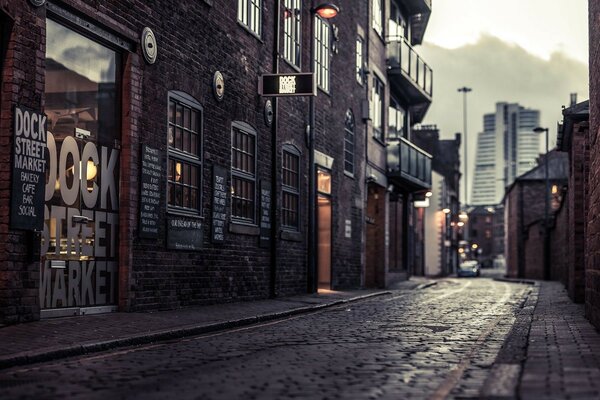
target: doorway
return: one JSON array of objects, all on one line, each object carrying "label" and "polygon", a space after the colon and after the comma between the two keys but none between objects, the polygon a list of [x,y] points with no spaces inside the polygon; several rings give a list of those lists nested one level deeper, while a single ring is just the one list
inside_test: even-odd
[{"label": "doorway", "polygon": [[318,195],[317,196],[317,264],[318,290],[330,290],[332,281],[332,212],[331,189],[331,172],[319,168],[317,172]]}]

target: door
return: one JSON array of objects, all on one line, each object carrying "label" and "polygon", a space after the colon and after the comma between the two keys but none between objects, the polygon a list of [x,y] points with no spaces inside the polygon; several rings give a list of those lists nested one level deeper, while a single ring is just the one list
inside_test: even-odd
[{"label": "door", "polygon": [[319,290],[326,289],[326,290],[331,289],[331,265],[332,249],[331,251],[332,237],[331,227],[332,221],[332,210],[331,199],[323,195],[318,195],[317,205],[318,209],[317,213],[318,229],[318,286]]},{"label": "door", "polygon": [[331,190],[331,180],[332,176],[330,171],[319,167],[317,170],[317,232],[317,266],[318,290],[331,290],[332,274],[332,213]]},{"label": "door", "polygon": [[43,317],[81,314],[114,310],[117,303],[119,208],[119,158],[118,78],[117,73],[118,53],[52,20],[47,20],[45,110],[48,120],[47,168],[45,198],[45,224],[42,239],[42,258],[40,288],[40,304]]}]

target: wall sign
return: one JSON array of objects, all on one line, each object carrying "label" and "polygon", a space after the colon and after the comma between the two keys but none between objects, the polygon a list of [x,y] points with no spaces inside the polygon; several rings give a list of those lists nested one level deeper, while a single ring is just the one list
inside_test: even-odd
[{"label": "wall sign", "polygon": [[259,77],[258,93],[262,96],[316,96],[317,92],[316,81],[314,77],[314,73],[295,73],[291,74],[266,74]]},{"label": "wall sign", "polygon": [[201,250],[203,237],[202,225],[200,220],[188,217],[180,216],[169,216],[167,220],[167,248],[177,250]]},{"label": "wall sign", "polygon": [[142,153],[140,201],[139,237],[144,238],[158,238],[159,212],[161,192],[162,188],[160,182],[163,172],[163,167],[159,150],[155,149],[143,144],[142,147]]},{"label": "wall sign", "polygon": [[213,166],[213,190],[212,213],[212,222],[211,239],[213,243],[222,243],[225,239],[224,235],[225,233],[227,199],[228,192],[227,187],[227,176],[228,170],[219,166]]},{"label": "wall sign", "polygon": [[269,247],[271,242],[271,191],[270,182],[261,180],[260,185],[260,232],[259,247]]},{"label": "wall sign", "polygon": [[47,163],[46,159],[47,137],[47,119],[46,115],[15,104],[13,116],[13,127],[14,137],[12,153],[13,157],[10,226],[14,229],[35,230],[39,231],[43,230],[44,220],[45,178]]}]

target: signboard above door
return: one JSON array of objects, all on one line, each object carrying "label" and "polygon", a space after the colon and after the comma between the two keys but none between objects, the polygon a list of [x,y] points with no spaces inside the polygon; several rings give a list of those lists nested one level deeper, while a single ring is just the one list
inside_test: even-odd
[{"label": "signboard above door", "polygon": [[292,73],[290,74],[266,74],[259,77],[258,93],[262,96],[273,96],[277,97],[288,96],[316,96],[317,94],[316,80],[314,78],[314,73]]}]

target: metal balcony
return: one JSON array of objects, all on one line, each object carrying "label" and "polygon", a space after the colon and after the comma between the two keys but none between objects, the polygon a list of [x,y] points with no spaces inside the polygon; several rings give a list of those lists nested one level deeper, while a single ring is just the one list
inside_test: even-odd
[{"label": "metal balcony", "polygon": [[403,138],[388,140],[387,153],[387,171],[388,179],[395,185],[408,192],[417,192],[431,189],[431,168],[432,156],[409,141]]},{"label": "metal balcony", "polygon": [[432,86],[433,74],[431,69],[411,46],[406,39],[399,37],[388,38],[387,48],[388,64],[388,75],[391,85],[392,92],[398,97],[402,99],[409,107],[413,116],[413,122],[417,123],[421,122],[431,103],[432,99]]}]

